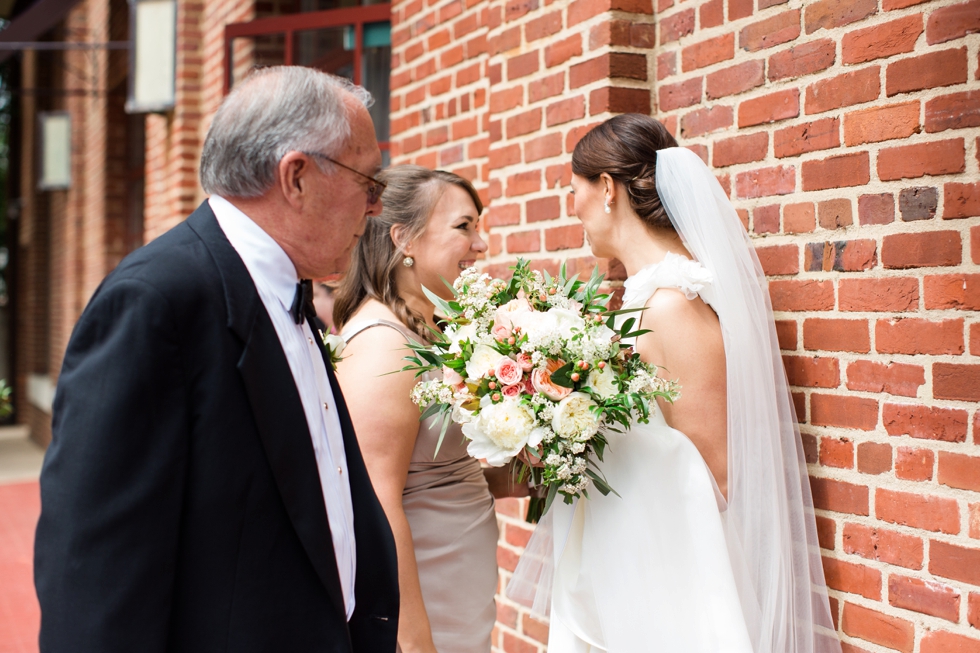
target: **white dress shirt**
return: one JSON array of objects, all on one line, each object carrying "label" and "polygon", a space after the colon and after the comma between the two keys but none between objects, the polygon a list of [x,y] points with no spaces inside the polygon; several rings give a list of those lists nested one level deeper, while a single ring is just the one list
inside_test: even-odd
[{"label": "white dress shirt", "polygon": [[353,614],[355,603],[354,591],[356,555],[352,505],[344,443],[336,405],[315,335],[306,321],[297,326],[290,312],[299,279],[294,264],[277,242],[239,209],[223,198],[212,194],[209,203],[222,230],[245,264],[282,345],[303,406],[313,445],[348,618]]}]

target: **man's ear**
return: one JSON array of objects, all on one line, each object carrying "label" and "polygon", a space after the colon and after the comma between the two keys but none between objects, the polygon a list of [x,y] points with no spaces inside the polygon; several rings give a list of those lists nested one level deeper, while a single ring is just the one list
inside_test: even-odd
[{"label": "man's ear", "polygon": [[286,201],[295,209],[301,210],[309,192],[309,175],[313,172],[312,168],[315,164],[311,161],[310,157],[300,152],[293,151],[286,154],[279,162],[276,169],[277,177],[277,183]]}]

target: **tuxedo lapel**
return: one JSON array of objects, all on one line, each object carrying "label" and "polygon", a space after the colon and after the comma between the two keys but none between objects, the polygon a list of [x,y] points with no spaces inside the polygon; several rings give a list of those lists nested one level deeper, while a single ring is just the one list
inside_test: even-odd
[{"label": "tuxedo lapel", "polygon": [[214,259],[222,279],[228,310],[228,327],[244,342],[244,350],[237,366],[245,386],[251,410],[280,494],[294,528],[312,564],[340,614],[346,612],[312,441],[302,404],[286,358],[272,322],[263,306],[246,267],[223,233],[206,201],[188,220],[190,227],[201,237]]}]

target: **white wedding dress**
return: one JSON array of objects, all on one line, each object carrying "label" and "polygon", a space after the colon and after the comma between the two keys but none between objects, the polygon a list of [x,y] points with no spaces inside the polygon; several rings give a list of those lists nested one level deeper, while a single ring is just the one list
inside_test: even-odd
[{"label": "white wedding dress", "polygon": [[[555,570],[549,651],[556,653],[591,653],[599,651],[671,651],[691,653],[752,653],[747,620],[757,621],[757,615],[745,615],[739,599],[737,577],[746,573],[740,550],[730,549],[726,531],[727,505],[698,450],[684,434],[668,426],[658,410],[647,424],[637,424],[625,434],[609,433],[609,445],[601,468],[619,496],[590,492],[590,498],[568,506],[559,502],[552,506],[555,534]],[[700,264],[670,253],[662,262],[646,267],[627,281],[623,308],[640,308],[659,288],[676,288],[711,305],[710,277]]]},{"label": "white wedding dress", "polygon": [[[841,653],[829,608],[802,445],[775,332],[766,279],[745,230],[716,178],[698,156],[683,147],[657,151],[656,186],[670,220],[694,261],[673,253],[627,279],[624,308],[642,307],[659,288],[680,288],[691,300],[698,295],[718,314],[726,356],[728,447],[728,500],[727,504],[698,450],[684,434],[668,426],[658,411],[647,424],[636,424],[624,434],[611,433],[601,470],[619,496],[590,492],[590,498],[567,505],[557,500],[536,529],[506,591],[508,596],[551,619],[550,653]],[[682,402],[698,402],[698,397],[684,394],[684,379],[680,379]]]}]

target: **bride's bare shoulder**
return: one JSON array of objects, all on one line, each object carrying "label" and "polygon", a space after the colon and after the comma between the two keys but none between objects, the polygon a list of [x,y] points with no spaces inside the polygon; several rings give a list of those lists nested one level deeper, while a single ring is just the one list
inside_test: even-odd
[{"label": "bride's bare shoulder", "polygon": [[643,325],[651,324],[674,325],[675,328],[683,328],[696,325],[715,315],[712,310],[699,296],[689,300],[684,292],[675,288],[660,288],[647,300],[643,314]]},{"label": "bride's bare shoulder", "polygon": [[648,299],[643,312],[641,327],[651,332],[641,337],[638,343],[642,354],[648,349],[652,353],[662,353],[665,345],[674,350],[684,349],[688,345],[702,346],[720,335],[720,325],[714,312],[699,296],[689,300],[683,291],[673,288],[661,288]]}]

